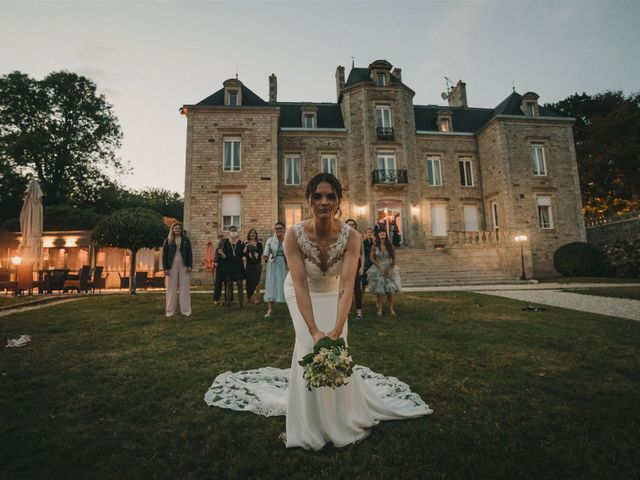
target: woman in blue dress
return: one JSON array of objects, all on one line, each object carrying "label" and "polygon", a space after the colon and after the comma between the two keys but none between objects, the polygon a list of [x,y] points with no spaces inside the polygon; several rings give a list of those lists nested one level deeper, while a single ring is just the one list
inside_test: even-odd
[{"label": "woman in blue dress", "polygon": [[284,281],[287,275],[288,270],[284,253],[284,245],[285,225],[281,222],[277,222],[274,226],[274,236],[270,237],[267,241],[264,248],[263,257],[267,263],[267,269],[265,281],[265,292],[264,299],[268,304],[268,309],[265,318],[271,317],[274,303],[285,303],[284,288]]},{"label": "woman in blue dress", "polygon": [[383,298],[386,294],[390,313],[394,317],[396,314],[393,303],[393,294],[401,290],[400,276],[398,268],[395,264],[395,249],[388,237],[386,230],[380,230],[375,246],[371,250],[371,261],[372,265],[367,272],[368,280],[371,292],[375,293],[377,298],[377,317],[382,316],[382,308]]}]

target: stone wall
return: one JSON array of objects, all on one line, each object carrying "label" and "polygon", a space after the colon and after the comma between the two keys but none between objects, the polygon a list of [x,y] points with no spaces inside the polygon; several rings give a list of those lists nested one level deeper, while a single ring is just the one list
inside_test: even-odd
[{"label": "stone wall", "polygon": [[618,240],[623,240],[632,238],[636,238],[640,236],[640,213],[637,216],[632,218],[600,224],[587,226],[586,231],[587,242],[601,249],[607,244],[611,243]]},{"label": "stone wall", "polygon": [[[502,150],[496,149],[495,155],[506,162],[493,159],[488,155],[487,160],[496,167],[502,163],[503,171],[487,172],[488,175],[502,176],[501,182],[504,186],[496,195],[501,196],[506,229],[528,231],[532,249],[534,274],[536,278],[558,275],[553,266],[553,253],[562,245],[576,241],[585,241],[584,221],[582,216],[577,166],[571,129],[572,121],[568,119],[498,117],[491,122],[487,130],[498,129],[502,140],[499,144]],[[531,146],[532,142],[544,145],[547,172],[546,176],[533,176]],[[551,196],[552,228],[544,229],[539,226],[537,195]],[[481,162],[485,162],[484,153],[481,149]]]},{"label": "stone wall", "polygon": [[[210,281],[210,275],[204,271],[203,261],[207,241],[211,240],[215,245],[222,232],[222,213],[221,209],[222,195],[226,193],[241,195],[241,217],[240,236],[245,237],[249,228],[255,228],[263,238],[272,231],[273,218],[277,218],[278,199],[277,139],[279,110],[275,108],[212,108],[198,109],[188,113],[187,140],[187,165],[185,183],[185,226],[192,240],[194,259],[194,280]],[[223,144],[225,137],[241,137],[241,170],[237,172],[223,172]]]}]

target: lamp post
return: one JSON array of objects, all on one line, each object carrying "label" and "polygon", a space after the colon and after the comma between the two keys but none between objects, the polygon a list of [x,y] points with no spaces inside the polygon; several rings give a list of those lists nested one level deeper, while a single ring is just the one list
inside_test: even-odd
[{"label": "lamp post", "polygon": [[520,243],[521,249],[521,262],[522,274],[520,279],[524,281],[527,280],[526,276],[524,258],[523,246],[527,239],[527,235],[521,235],[514,237],[514,240],[519,243]]}]

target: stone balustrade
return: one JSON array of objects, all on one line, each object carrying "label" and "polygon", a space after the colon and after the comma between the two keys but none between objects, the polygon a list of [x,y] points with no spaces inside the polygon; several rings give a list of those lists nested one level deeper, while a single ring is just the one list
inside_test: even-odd
[{"label": "stone balustrade", "polygon": [[515,243],[515,237],[517,236],[526,235],[529,240],[530,236],[528,231],[519,231],[515,230],[511,231],[507,230],[492,231],[448,231],[448,241],[449,245],[485,245],[506,244]]}]

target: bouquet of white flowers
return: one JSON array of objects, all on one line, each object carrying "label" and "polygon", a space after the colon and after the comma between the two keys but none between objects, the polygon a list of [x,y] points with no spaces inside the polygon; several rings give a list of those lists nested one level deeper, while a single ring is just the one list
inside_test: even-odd
[{"label": "bouquet of white flowers", "polygon": [[334,389],[343,385],[347,384],[346,379],[351,376],[353,369],[353,361],[344,341],[341,337],[335,340],[328,337],[323,337],[314,345],[313,352],[304,356],[302,360],[297,363],[304,368],[303,378],[307,381],[307,387],[311,392],[312,388],[325,387],[330,387]]}]

